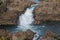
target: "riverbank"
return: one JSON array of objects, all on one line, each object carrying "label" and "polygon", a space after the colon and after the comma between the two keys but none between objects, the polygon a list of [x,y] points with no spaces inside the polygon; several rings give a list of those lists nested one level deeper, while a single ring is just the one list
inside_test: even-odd
[{"label": "riverbank", "polygon": [[[15,33],[7,31],[8,30],[0,29],[0,40],[33,40],[34,36],[35,32],[34,34],[31,30],[24,31],[26,32],[19,31]],[[48,39],[51,40],[49,39],[56,40],[60,40],[60,36],[56,34],[55,33],[48,30],[44,33],[45,34],[38,39],[42,40],[46,40]]]}]

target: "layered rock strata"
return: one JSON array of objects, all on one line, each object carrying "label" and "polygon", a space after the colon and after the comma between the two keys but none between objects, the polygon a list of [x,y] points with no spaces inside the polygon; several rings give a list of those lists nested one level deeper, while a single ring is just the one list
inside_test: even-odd
[{"label": "layered rock strata", "polygon": [[0,0],[0,25],[17,25],[18,17],[19,16],[22,14],[23,14],[23,13],[27,7],[31,6],[31,5],[35,3],[29,0]]},{"label": "layered rock strata", "polygon": [[35,8],[34,12],[35,24],[39,24],[48,20],[51,21],[60,21],[60,2],[40,2],[38,6]]},{"label": "layered rock strata", "polygon": [[[0,25],[17,25],[18,17],[19,16],[25,12],[26,8],[32,5],[33,4],[35,3],[29,0],[4,0],[6,1],[2,0],[4,1],[0,1],[0,6],[1,4],[0,9]],[[34,15],[34,20],[35,18],[34,24],[40,24],[47,21],[60,21],[60,2],[57,2],[53,1],[55,2],[51,2],[47,1],[49,2],[45,1],[41,1],[37,7],[35,9],[33,13]]]}]

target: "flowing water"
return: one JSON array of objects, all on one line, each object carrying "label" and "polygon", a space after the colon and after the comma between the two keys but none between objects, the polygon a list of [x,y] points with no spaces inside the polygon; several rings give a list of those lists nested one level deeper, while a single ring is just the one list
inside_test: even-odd
[{"label": "flowing water", "polygon": [[25,13],[20,16],[19,17],[19,25],[23,26],[28,25],[29,25],[34,21],[33,14],[32,13],[36,5],[37,6],[39,4],[33,4],[35,5],[31,5],[31,7],[27,8],[25,12]]},{"label": "flowing water", "polygon": [[40,25],[31,25],[34,20],[33,15],[33,13],[32,13],[34,9],[38,4],[33,4],[35,5],[31,5],[31,7],[27,8],[25,12],[25,13],[20,16],[19,17],[19,25],[17,26],[12,26],[14,25],[10,26],[6,27],[8,26],[0,26],[0,29],[4,29],[8,30],[12,32],[25,31],[29,29],[35,33],[36,33],[34,36],[33,40],[37,40],[43,35],[46,30],[49,30],[54,32],[59,35],[60,35],[60,22],[52,22],[44,23]]},{"label": "flowing water", "polygon": [[[32,5],[30,6],[32,7],[27,8],[24,14],[22,14],[19,18],[19,23],[18,27],[24,31],[28,29],[32,30],[32,31],[37,33],[35,34],[33,40],[37,40],[38,36],[39,36],[37,31],[31,28],[33,27],[29,25],[32,24],[33,20],[34,22],[33,13],[34,8],[39,4],[34,4]],[[19,27],[22,26],[24,27]]]},{"label": "flowing water", "polygon": [[[60,22],[52,22],[44,23],[40,25],[31,25],[34,20],[33,15],[33,13],[32,13],[34,9],[38,4],[33,4],[35,5],[31,5],[31,7],[27,8],[25,12],[25,13],[20,16],[19,17],[19,22],[18,26],[12,26],[14,25],[10,26],[0,26],[0,29],[4,29],[8,30],[12,32],[25,31],[29,29],[35,33],[36,33],[34,36],[33,40],[38,40],[40,36],[41,37],[47,29],[48,30],[49,30],[54,32],[59,35],[60,35]],[[36,1],[35,0],[35,2],[36,2]],[[37,2],[38,2],[38,1],[37,0]]]},{"label": "flowing water", "polygon": [[[25,12],[25,13],[20,16],[19,17],[19,24],[17,30],[19,29],[20,30],[21,28],[21,31],[25,31],[29,29],[35,33],[36,33],[34,36],[33,40],[38,40],[39,37],[43,35],[43,31],[46,29],[46,25],[45,24],[39,27],[31,25],[29,24],[33,24],[32,23],[34,20],[33,16],[33,12],[34,8],[39,4],[34,4],[32,5],[30,6],[32,7],[27,8]],[[55,29],[56,32],[56,28],[53,27],[55,26],[51,27]],[[48,25],[47,24],[47,26],[48,26]],[[47,27],[47,29],[48,29],[48,28]],[[42,29],[44,30],[41,30]],[[42,32],[41,33],[41,31],[42,31]],[[52,29],[51,29],[51,30],[52,30]]]},{"label": "flowing water", "polygon": [[[57,35],[60,35],[60,22],[49,22],[49,23],[45,23],[40,25],[29,25],[29,26],[26,26],[24,27],[24,26],[20,26],[20,27],[14,26],[14,25],[10,26],[8,24],[7,26],[0,26],[0,29],[5,29],[11,31],[11,32],[26,31],[27,29],[31,29],[34,32],[37,33],[37,34],[34,35],[35,36],[34,39],[36,38],[38,38],[42,36],[46,30],[49,30],[57,34]],[[36,35],[39,37],[36,37]],[[38,35],[37,34],[38,34]]]}]

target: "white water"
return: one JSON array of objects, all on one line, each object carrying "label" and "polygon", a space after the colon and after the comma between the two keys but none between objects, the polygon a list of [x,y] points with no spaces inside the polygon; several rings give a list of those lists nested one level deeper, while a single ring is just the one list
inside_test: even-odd
[{"label": "white water", "polygon": [[[35,5],[31,5],[31,7],[27,8],[24,14],[22,14],[19,18],[19,26],[17,26],[21,29],[25,30],[29,29],[33,31],[34,32],[38,32],[36,31],[32,28],[33,27],[29,25],[32,24],[34,20],[33,16],[33,12],[34,8],[39,4],[33,4]],[[39,35],[36,33],[34,36],[33,40],[37,40],[37,39]]]},{"label": "white water", "polygon": [[32,4],[30,8],[27,8],[27,9],[24,14],[22,14],[19,18],[19,25],[24,26],[32,24],[33,20],[34,22],[33,14],[34,13],[32,13],[36,5],[37,7],[37,4],[36,4],[33,5]]}]

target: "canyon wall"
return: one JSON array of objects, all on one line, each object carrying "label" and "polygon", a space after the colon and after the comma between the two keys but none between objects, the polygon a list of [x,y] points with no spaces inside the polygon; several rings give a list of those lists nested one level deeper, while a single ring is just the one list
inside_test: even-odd
[{"label": "canyon wall", "polygon": [[34,12],[35,24],[39,24],[43,22],[50,21],[60,21],[60,2],[40,2],[38,6],[35,8]]},{"label": "canyon wall", "polygon": [[30,0],[0,0],[0,25],[16,25],[17,24],[18,16],[19,15],[23,13],[27,7],[31,6],[31,5],[35,3]]},{"label": "canyon wall", "polygon": [[[26,8],[31,6],[32,4],[36,4],[35,3],[29,0],[7,0],[3,1],[5,0],[2,1],[0,0],[0,25],[17,25],[18,17],[20,15],[25,12]],[[56,1],[51,2],[47,1],[40,1],[39,5],[36,7],[33,13],[34,15],[34,20],[35,18],[34,24],[40,24],[47,21],[47,20],[50,21],[60,21],[60,2],[54,2]]]}]

